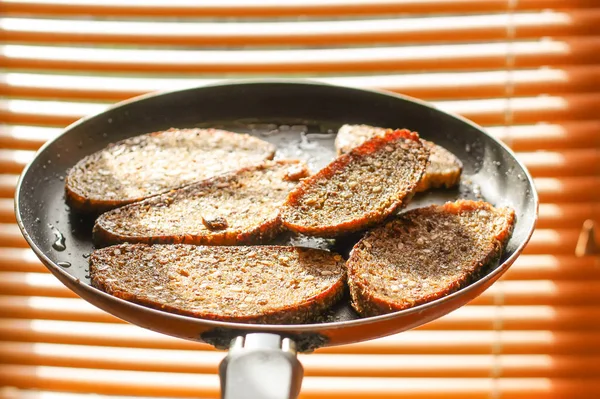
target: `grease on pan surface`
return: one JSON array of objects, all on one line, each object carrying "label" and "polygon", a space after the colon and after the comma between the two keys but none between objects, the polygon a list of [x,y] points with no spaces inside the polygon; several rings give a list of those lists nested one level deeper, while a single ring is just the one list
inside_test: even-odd
[{"label": "grease on pan surface", "polygon": [[207,319],[248,323],[286,324],[307,322],[319,316],[342,296],[345,277],[344,261],[340,255],[321,250],[280,246],[212,247],[178,244],[168,245],[122,244],[94,251],[90,258],[90,273],[93,285],[114,296],[150,307],[175,313]]},{"label": "grease on pan surface", "polygon": [[274,157],[275,147],[271,144],[246,134],[239,134],[217,129],[169,129],[169,130],[146,134],[134,137],[109,145],[104,149],[82,159],[69,171],[66,180],[66,191],[68,203],[77,210],[97,213],[145,198],[196,181],[212,177],[219,174],[256,164]]},{"label": "grease on pan surface", "polygon": [[307,176],[309,172],[305,164],[300,161],[269,161],[261,165],[249,167],[193,184],[110,211],[100,216],[94,225],[94,239],[99,244],[109,244],[122,242],[157,243],[178,243],[220,245],[236,245],[265,242],[275,237],[280,231],[281,223],[279,215],[279,208],[288,194],[297,184],[300,179]]}]

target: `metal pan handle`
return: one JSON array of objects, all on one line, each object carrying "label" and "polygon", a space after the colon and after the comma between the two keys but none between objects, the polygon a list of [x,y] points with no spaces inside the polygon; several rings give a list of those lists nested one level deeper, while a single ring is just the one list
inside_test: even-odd
[{"label": "metal pan handle", "polygon": [[221,399],[245,399],[249,398],[262,399],[295,399],[299,394],[303,376],[303,368],[296,355],[296,347],[295,342],[288,338],[283,338],[279,335],[262,333],[255,333],[244,336],[239,336],[233,340],[228,354],[220,364],[219,369],[221,384]]}]

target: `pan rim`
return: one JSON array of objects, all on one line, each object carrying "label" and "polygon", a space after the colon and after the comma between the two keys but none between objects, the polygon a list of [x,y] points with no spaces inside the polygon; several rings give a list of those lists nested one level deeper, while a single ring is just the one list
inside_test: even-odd
[{"label": "pan rim", "polygon": [[[33,158],[24,168],[20,175],[15,188],[14,207],[17,224],[25,240],[36,255],[53,274],[57,274],[96,296],[128,306],[132,306],[139,311],[153,313],[161,317],[174,318],[211,327],[254,332],[300,333],[305,332],[314,332],[326,328],[330,330],[381,322],[420,312],[450,300],[465,291],[475,289],[489,280],[500,276],[512,265],[529,241],[537,225],[539,208],[539,197],[532,177],[529,171],[506,144],[493,137],[480,126],[472,121],[459,115],[441,109],[428,102],[406,95],[380,89],[364,88],[342,85],[336,85],[308,79],[227,79],[221,81],[180,89],[151,92],[116,103],[100,112],[83,117],[64,128],[62,132],[42,145],[35,154]],[[535,213],[526,235],[511,255],[488,274],[471,284],[445,296],[415,307],[382,315],[335,322],[300,324],[252,324],[217,321],[181,315],[151,308],[118,298],[104,292],[86,283],[68,273],[51,260],[32,240],[23,223],[20,205],[22,184],[32,165],[42,153],[56,141],[73,129],[103,114],[118,108],[159,96],[214,87],[254,85],[272,85],[275,84],[286,84],[328,87],[375,94],[394,98],[414,103],[459,120],[475,129],[498,145],[512,157],[525,176],[530,189]]]}]

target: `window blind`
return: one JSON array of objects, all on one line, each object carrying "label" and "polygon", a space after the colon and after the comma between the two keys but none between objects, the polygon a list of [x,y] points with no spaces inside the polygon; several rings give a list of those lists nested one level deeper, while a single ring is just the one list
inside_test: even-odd
[{"label": "window blind", "polygon": [[590,398],[600,396],[600,261],[597,255],[575,257],[575,248],[584,220],[600,221],[600,5],[596,0],[413,0],[165,1],[1,0],[0,96],[0,310],[0,398],[29,399],[82,398],[94,393],[98,398],[165,397],[219,397],[217,365],[224,355],[207,345],[170,338],[122,322],[79,299],[50,275],[27,247],[14,221],[12,198],[18,174],[40,145],[82,116],[101,111],[114,102],[151,91],[200,85],[229,78],[304,78],[344,85],[385,89],[429,100],[441,108],[467,116],[512,147],[533,174],[541,200],[539,225],[523,255],[500,282],[464,308],[413,331],[358,344],[323,349],[300,357],[306,369],[302,398]]}]

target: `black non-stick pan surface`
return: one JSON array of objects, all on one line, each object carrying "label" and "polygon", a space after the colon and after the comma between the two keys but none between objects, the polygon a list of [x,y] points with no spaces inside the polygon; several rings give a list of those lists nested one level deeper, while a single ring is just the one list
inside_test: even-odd
[{"label": "black non-stick pan surface", "polygon": [[[410,329],[448,313],[481,293],[512,264],[530,237],[537,217],[537,196],[530,176],[508,148],[465,119],[445,113],[423,102],[394,94],[305,82],[264,81],[228,83],[146,96],[119,104],[100,114],[86,118],[68,127],[64,133],[44,146],[21,176],[15,199],[18,222],[27,241],[44,264],[67,286],[89,302],[123,319],[153,330],[188,339],[206,341],[219,346],[226,346],[232,337],[248,332],[272,332],[295,339],[301,351],[320,346],[349,343]],[[215,127],[252,134],[278,146],[277,158],[299,158],[307,161],[314,172],[333,159],[335,152],[333,144],[337,130],[344,123],[410,129],[448,149],[461,159],[464,169],[460,187],[452,190],[436,190],[416,196],[409,207],[414,207],[461,198],[484,199],[496,206],[510,206],[516,210],[517,221],[513,235],[500,262],[478,281],[450,296],[412,309],[388,315],[362,319],[353,311],[346,299],[316,323],[296,326],[250,325],[209,321],[166,313],[117,299],[90,286],[88,271],[88,256],[94,250],[91,233],[93,218],[73,212],[65,203],[64,180],[67,170],[83,157],[127,137],[170,128]],[[312,239],[303,237],[281,237],[279,242],[332,248],[346,255],[359,235],[336,241]]]}]

